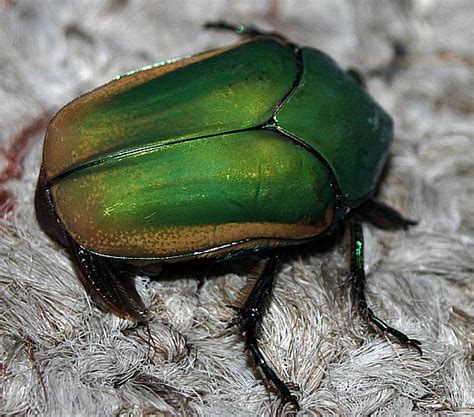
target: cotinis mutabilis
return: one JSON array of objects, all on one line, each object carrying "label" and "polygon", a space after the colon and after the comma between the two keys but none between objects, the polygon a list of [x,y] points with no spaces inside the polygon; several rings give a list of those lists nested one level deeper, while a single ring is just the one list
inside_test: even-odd
[{"label": "cotinis mutabilis", "polygon": [[[145,320],[147,311],[135,289],[132,277],[122,273],[127,262],[183,261],[203,257],[218,258],[260,252],[265,263],[257,283],[239,312],[238,321],[245,335],[247,344],[255,359],[286,401],[296,402],[288,388],[265,362],[259,348],[256,335],[262,318],[262,306],[269,297],[279,262],[278,248],[309,241],[327,234],[335,225],[347,220],[352,234],[351,274],[358,305],[364,316],[381,330],[420,350],[419,342],[388,326],[374,315],[365,302],[362,229],[357,219],[364,218],[389,227],[406,227],[411,223],[391,209],[372,200],[393,136],[392,120],[351,74],[343,70],[327,55],[316,49],[298,47],[277,34],[267,34],[239,26],[234,30],[248,36],[241,43],[182,59],[146,67],[119,77],[70,103],[58,112],[49,125],[44,143],[44,157],[36,194],[37,218],[46,232],[69,249],[85,284],[113,313],[135,320]],[[209,26],[229,30],[229,25],[218,23]]]}]

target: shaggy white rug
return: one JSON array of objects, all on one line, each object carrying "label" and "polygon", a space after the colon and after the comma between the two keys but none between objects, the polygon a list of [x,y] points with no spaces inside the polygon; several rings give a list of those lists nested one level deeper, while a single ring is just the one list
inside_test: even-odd
[{"label": "shaggy white rug", "polygon": [[396,134],[391,159],[378,197],[420,223],[408,231],[386,232],[365,224],[369,299],[380,317],[423,343],[424,357],[370,330],[352,306],[345,281],[348,275],[348,239],[289,250],[278,277],[274,298],[262,328],[260,343],[281,379],[296,383],[303,415],[401,415],[448,413],[463,415],[473,412],[472,373],[474,202],[474,2],[470,0],[353,1],[335,0],[245,1],[241,0],[71,1],[4,0],[0,2],[0,300],[0,414],[65,416],[158,415],[246,416],[285,413],[276,394],[253,368],[238,331],[225,329],[235,312],[230,308],[253,268],[240,260],[205,271],[195,268],[168,269],[156,277],[139,276],[137,282],[153,316],[148,328],[118,319],[97,307],[83,290],[65,250],[49,240],[36,224],[32,200],[41,157],[42,140],[47,120],[65,103],[121,73],[151,63],[193,53],[238,41],[237,35],[201,30],[205,21],[223,19],[278,30],[297,43],[317,47],[333,55],[344,67],[356,67],[367,76],[368,89],[396,120]]}]

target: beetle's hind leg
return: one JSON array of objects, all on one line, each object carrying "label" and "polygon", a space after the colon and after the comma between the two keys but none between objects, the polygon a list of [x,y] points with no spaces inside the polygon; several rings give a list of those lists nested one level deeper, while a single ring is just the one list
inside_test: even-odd
[{"label": "beetle's hind leg", "polygon": [[137,321],[144,321],[147,317],[147,311],[136,289],[134,281],[127,270],[125,261],[95,254],[82,246],[72,238],[62,225],[55,211],[48,184],[44,167],[42,165],[35,196],[35,207],[38,221],[45,232],[63,245],[67,247],[80,272],[80,277],[85,287],[103,304],[114,311],[118,316]]},{"label": "beetle's hind leg", "polygon": [[96,298],[100,302],[119,316],[130,320],[139,321],[146,321],[148,313],[139,294],[136,289],[135,282],[128,270],[125,261],[95,254],[74,241],[70,236],[66,234],[68,241],[70,253],[75,259],[75,263],[79,269],[83,283],[91,292]]},{"label": "beetle's hind leg", "polygon": [[254,37],[261,36],[266,37],[277,38],[287,43],[289,42],[285,37],[275,32],[265,32],[258,29],[252,26],[248,26],[241,24],[234,25],[224,21],[218,21],[214,22],[207,22],[204,26],[205,29],[211,29],[231,31],[244,36]]},{"label": "beetle's hind leg", "polygon": [[386,324],[384,321],[377,317],[367,303],[365,295],[365,288],[366,278],[364,270],[364,243],[363,232],[361,223],[351,218],[349,221],[351,237],[351,278],[353,293],[357,301],[359,311],[368,322],[374,325],[380,330],[393,336],[402,344],[410,346],[416,349],[421,355],[422,351],[420,347],[421,342],[415,339],[411,339],[406,335],[398,330]]},{"label": "beetle's hind leg", "polygon": [[264,374],[276,387],[285,403],[293,403],[298,410],[300,408],[296,397],[292,395],[288,387],[277,375],[267,362],[259,346],[258,339],[259,328],[261,324],[264,314],[266,305],[271,297],[276,276],[280,263],[279,255],[275,255],[262,261],[265,262],[264,266],[242,307],[237,308],[238,312],[238,316],[232,324],[240,327],[244,333],[245,337],[246,348],[251,351],[253,357],[255,362],[262,370]]}]

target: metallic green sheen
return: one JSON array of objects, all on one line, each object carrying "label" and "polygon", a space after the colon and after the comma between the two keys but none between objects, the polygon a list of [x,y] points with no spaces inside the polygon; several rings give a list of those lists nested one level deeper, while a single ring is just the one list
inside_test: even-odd
[{"label": "metallic green sheen", "polygon": [[289,133],[315,150],[321,157],[325,159],[332,170],[346,202],[351,203],[368,196],[374,191],[386,158],[393,134],[392,120],[388,114],[369,96],[367,92],[344,71],[340,69],[332,59],[318,50],[304,48],[301,50],[304,69],[300,83],[276,115],[276,120],[281,131]]},{"label": "metallic green sheen", "polygon": [[75,240],[88,249],[107,255],[131,257],[163,257],[190,255],[242,241],[271,240],[288,243],[316,236],[328,228],[333,221],[335,193],[342,191],[342,207],[354,205],[374,192],[392,137],[392,120],[353,79],[322,52],[306,48],[300,49],[273,39],[257,38],[238,45],[126,75],[74,101],[60,111],[50,125],[46,137],[44,167],[49,176],[53,204],[60,221]]},{"label": "metallic green sheen", "polygon": [[[220,54],[173,71],[138,85],[132,85],[121,92],[95,100],[94,92],[90,93],[91,101],[78,109],[69,129],[66,154],[77,149],[88,157],[78,163],[94,161],[108,154],[127,151],[176,140],[226,132],[257,126],[269,120],[277,104],[290,90],[297,74],[297,62],[293,49],[286,45],[272,41],[259,39],[225,51]],[[133,81],[136,73],[122,77]],[[101,89],[108,89],[108,84]]]},{"label": "metallic green sheen", "polygon": [[88,233],[93,233],[97,227],[105,234],[119,232],[124,235],[138,232],[145,240],[151,233],[172,227],[226,224],[230,223],[265,222],[311,225],[327,224],[327,214],[333,203],[334,197],[327,169],[308,151],[277,132],[268,130],[256,130],[167,144],[123,157],[111,159],[97,165],[82,169],[56,182],[54,192],[58,212],[68,231],[80,241],[82,224],[91,229]]}]

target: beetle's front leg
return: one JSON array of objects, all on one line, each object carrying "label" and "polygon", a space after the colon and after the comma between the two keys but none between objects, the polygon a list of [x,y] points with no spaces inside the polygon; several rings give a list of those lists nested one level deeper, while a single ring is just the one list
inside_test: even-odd
[{"label": "beetle's front leg", "polygon": [[360,222],[351,219],[349,220],[351,236],[351,277],[353,292],[358,304],[359,311],[365,319],[382,331],[387,333],[393,336],[401,343],[415,348],[421,355],[422,351],[420,347],[421,342],[415,339],[411,339],[406,335],[398,330],[388,325],[374,314],[371,308],[368,306],[365,295],[365,286],[366,278],[364,270],[364,243],[362,226]]},{"label": "beetle's front leg", "polygon": [[296,397],[292,395],[286,384],[281,380],[267,362],[258,344],[258,334],[260,325],[263,317],[266,304],[270,299],[272,293],[276,275],[280,264],[279,256],[276,255],[264,260],[265,264],[263,269],[256,281],[248,297],[243,305],[239,310],[238,316],[234,323],[240,326],[245,336],[246,346],[251,352],[256,364],[260,367],[267,378],[273,382],[285,402],[293,403],[298,410],[300,408]]},{"label": "beetle's front leg", "polygon": [[407,230],[409,227],[417,224],[417,222],[410,219],[405,218],[394,209],[383,203],[372,200],[367,200],[354,210],[358,213],[358,214],[378,227],[385,229],[402,229]]}]

